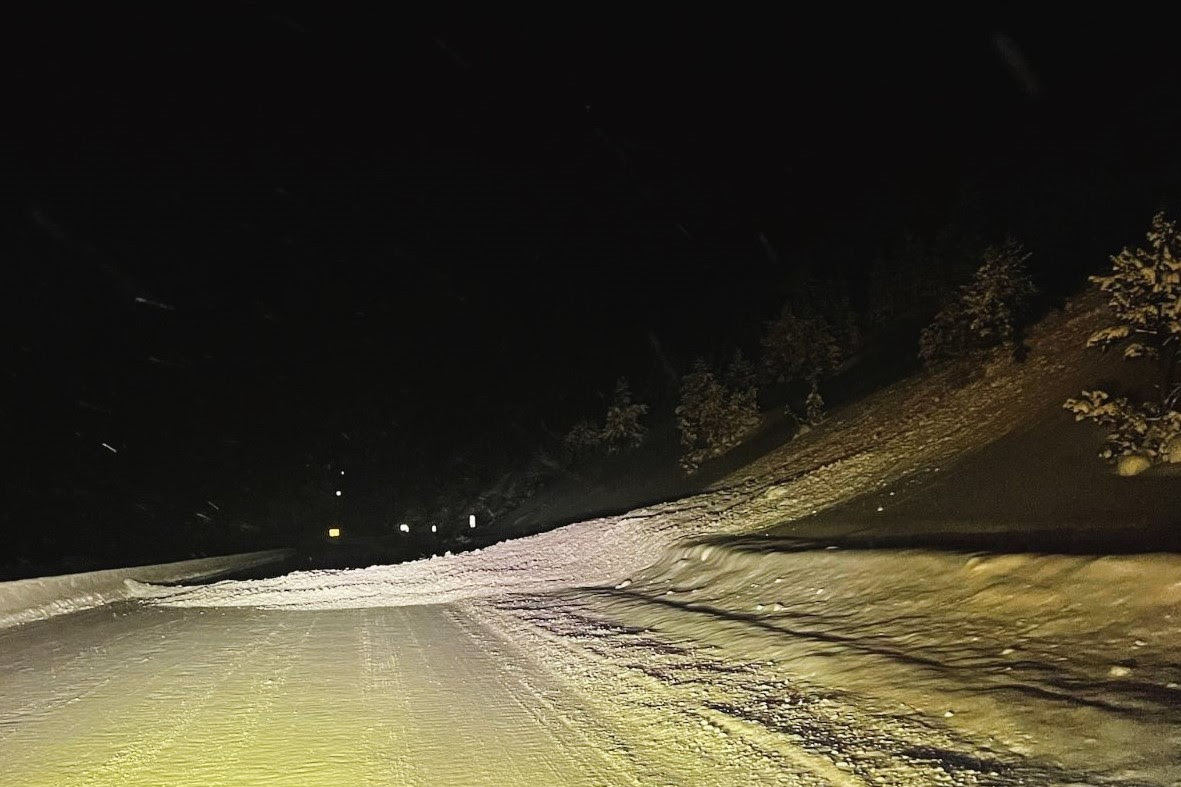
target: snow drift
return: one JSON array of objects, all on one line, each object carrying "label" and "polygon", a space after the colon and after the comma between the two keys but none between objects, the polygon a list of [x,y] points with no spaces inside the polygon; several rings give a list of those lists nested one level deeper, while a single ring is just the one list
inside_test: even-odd
[{"label": "snow drift", "polygon": [[626,516],[587,521],[529,537],[505,541],[482,550],[386,566],[375,566],[363,569],[300,571],[279,577],[258,580],[228,581],[189,587],[164,587],[135,583],[130,588],[135,597],[154,600],[158,605],[180,607],[254,607],[268,609],[332,609],[441,604],[463,599],[526,592],[542,592],[584,585],[610,584],[627,573],[658,561],[669,545],[688,535],[699,535],[705,530],[673,515],[658,516],[649,511]]},{"label": "snow drift", "polygon": [[129,598],[131,583],[170,583],[205,579],[280,561],[290,556],[290,550],[271,550],[169,563],[19,580],[0,583],[0,629],[107,604]]}]

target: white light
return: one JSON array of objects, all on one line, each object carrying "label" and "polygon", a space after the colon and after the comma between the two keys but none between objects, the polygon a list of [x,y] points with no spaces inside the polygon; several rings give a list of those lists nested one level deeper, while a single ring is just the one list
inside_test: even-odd
[{"label": "white light", "polygon": [[437,527],[436,525],[432,525],[431,527],[431,531],[432,533],[436,533],[437,531]]},{"label": "white light", "polygon": [[345,475],[345,471],[343,470],[341,470],[340,473],[341,476],[343,476]]},{"label": "white light", "polygon": [[336,538],[340,537],[341,532],[338,527],[333,527],[328,529],[327,533],[329,538]]},{"label": "white light", "polygon": [[410,530],[409,526],[404,523],[399,525],[399,530],[404,533],[408,533]]},{"label": "white light", "polygon": [[469,528],[476,528],[476,519],[474,513],[469,516]]},{"label": "white light", "polygon": [[336,490],[335,495],[335,496],[340,497],[342,494],[341,490]]},{"label": "white light", "polygon": [[116,449],[107,443],[104,442],[100,444],[108,450],[113,453],[118,453],[117,449]]}]

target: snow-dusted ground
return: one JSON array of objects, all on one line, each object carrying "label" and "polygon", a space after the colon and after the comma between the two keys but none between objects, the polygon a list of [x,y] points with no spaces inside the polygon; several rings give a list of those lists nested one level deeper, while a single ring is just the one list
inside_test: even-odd
[{"label": "snow-dusted ground", "polygon": [[1094,557],[1035,554],[964,554],[941,549],[801,550],[790,530],[813,512],[939,470],[1073,393],[1096,364],[1079,346],[1096,321],[1091,303],[1052,318],[1033,335],[1034,352],[1024,367],[998,366],[974,384],[956,389],[937,378],[909,381],[835,416],[830,423],[744,469],[707,494],[450,557],[351,571],[300,572],[279,578],[182,588],[134,584],[133,593],[151,606],[112,609],[128,617],[100,623],[101,610],[61,647],[70,618],[0,634],[0,757],[29,783],[720,784],[1181,784],[1181,560],[1171,554]]},{"label": "snow-dusted ground", "polygon": [[291,554],[286,550],[268,551],[198,559],[163,564],[0,582],[0,629],[29,622],[109,604],[129,597],[131,583],[172,583],[199,580],[241,571],[283,560]]}]

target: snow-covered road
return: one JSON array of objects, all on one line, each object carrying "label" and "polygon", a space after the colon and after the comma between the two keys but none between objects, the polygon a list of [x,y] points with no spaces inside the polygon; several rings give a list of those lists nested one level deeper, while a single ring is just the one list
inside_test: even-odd
[{"label": "snow-covered road", "polygon": [[[448,603],[302,610],[241,607],[170,607],[132,601],[0,631],[0,784],[27,785],[436,785],[663,785],[1170,784],[1181,772],[1175,757],[1181,723],[1173,677],[1175,626],[1159,615],[1175,609],[1172,562],[1079,560],[1069,565],[1014,558],[991,561],[930,555],[885,555],[880,559],[905,568],[900,579],[874,569],[872,555],[762,551],[741,547],[689,546],[619,586],[472,597]],[[1071,578],[1048,586],[1089,593],[1088,614],[1066,604],[1037,631],[1024,624],[1020,608],[1055,600],[1027,595],[1056,571]],[[1132,585],[1119,582],[1126,569],[1142,573],[1138,586],[1156,593],[1150,603],[1114,604]]]},{"label": "snow-covered road", "polygon": [[[564,658],[542,664],[546,646],[523,649],[488,624],[490,611],[468,605],[403,607],[301,612],[242,609],[174,609],[142,607],[132,603],[94,610],[0,633],[0,783],[18,785],[346,785],[815,784],[850,783],[832,763],[750,729],[724,725],[725,713],[687,702],[682,688],[647,692],[628,665]],[[595,638],[612,630],[589,627],[579,636]],[[586,669],[599,673],[596,682],[574,673]]]},{"label": "snow-covered road", "polygon": [[0,658],[0,741],[1,783],[14,785],[417,784],[636,784],[642,774],[627,744],[628,733],[595,716],[557,683],[523,664],[507,645],[456,608],[430,606],[300,613],[230,610],[103,609],[5,633]]},{"label": "snow-covered road", "polygon": [[[0,630],[0,785],[355,785],[667,785],[1178,785],[1181,770],[1181,557],[1171,553],[1105,555],[993,551],[973,554],[937,546],[831,548],[792,537],[796,522],[856,497],[869,507],[840,532],[872,532],[871,522],[908,495],[908,479],[932,476],[966,451],[1014,428],[1013,415],[1061,400],[1075,383],[1062,377],[1070,353],[1055,350],[948,393],[927,379],[907,382],[764,457],[709,494],[570,526],[463,554],[397,565],[180,587],[138,570],[110,586],[73,588],[60,599],[37,579],[10,606],[31,623]],[[1122,488],[1121,500],[1145,510],[1172,510],[1142,487]],[[1062,342],[1084,331],[1089,312],[1063,316]],[[115,604],[46,620],[38,618],[112,600]],[[1029,483],[1064,483],[1044,470]],[[856,516],[856,504],[832,515]]]}]

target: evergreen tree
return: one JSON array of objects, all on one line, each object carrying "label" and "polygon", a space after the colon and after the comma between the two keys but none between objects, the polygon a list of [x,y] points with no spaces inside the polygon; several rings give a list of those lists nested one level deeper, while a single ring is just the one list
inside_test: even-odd
[{"label": "evergreen tree", "polygon": [[1074,413],[1076,420],[1091,420],[1111,427],[1101,454],[1105,459],[1137,453],[1155,461],[1176,461],[1181,449],[1181,412],[1177,408],[1181,387],[1176,381],[1178,346],[1181,341],[1181,237],[1174,223],[1158,212],[1153,218],[1147,236],[1148,248],[1125,249],[1111,257],[1111,274],[1091,277],[1091,281],[1106,295],[1115,323],[1091,334],[1086,346],[1104,349],[1124,343],[1124,359],[1149,359],[1157,364],[1156,397],[1138,402],[1125,397],[1114,397],[1102,390],[1083,391],[1080,397],[1067,400],[1064,407]]},{"label": "evergreen tree", "polygon": [[1030,255],[1019,243],[1011,240],[1002,245],[987,248],[971,282],[961,287],[956,296],[941,309],[920,336],[919,358],[926,364],[962,357],[999,346],[1015,351],[1030,302],[1036,291],[1025,266]]},{"label": "evergreen tree", "polygon": [[605,423],[600,435],[601,442],[610,454],[623,449],[637,447],[641,444],[646,429],[640,422],[640,418],[648,413],[649,407],[645,404],[633,403],[629,384],[626,378],[620,378],[616,384],[614,398],[606,414]]},{"label": "evergreen tree", "polygon": [[829,321],[815,310],[790,304],[785,305],[777,319],[768,325],[762,341],[764,353],[763,364],[770,378],[781,382],[812,381],[829,375],[839,366],[845,354]]},{"label": "evergreen tree", "polygon": [[810,426],[815,426],[820,424],[826,416],[826,409],[824,400],[819,392],[817,381],[812,381],[811,389],[805,401],[805,421]]},{"label": "evergreen tree", "polygon": [[745,388],[733,389],[720,382],[703,359],[697,359],[691,372],[685,375],[682,381],[680,405],[675,409],[681,437],[682,452],[681,465],[686,472],[693,473],[706,460],[723,454],[738,444],[758,426],[757,391],[752,385]]},{"label": "evergreen tree", "polygon": [[1100,290],[1107,293],[1109,306],[1117,322],[1091,335],[1086,345],[1104,348],[1127,341],[1123,354],[1126,359],[1143,358],[1154,360],[1158,366],[1158,405],[1168,408],[1175,404],[1181,388],[1175,381],[1178,358],[1178,347],[1181,342],[1181,237],[1174,222],[1167,220],[1162,212],[1153,217],[1147,236],[1149,248],[1126,249],[1111,257],[1113,271],[1108,275],[1090,277]]},{"label": "evergreen tree", "polygon": [[608,408],[601,427],[587,420],[578,421],[564,437],[563,442],[567,449],[576,455],[595,449],[604,449],[609,453],[639,447],[647,430],[639,420],[649,412],[649,405],[634,402],[628,380],[622,377],[617,381],[612,402]]}]

